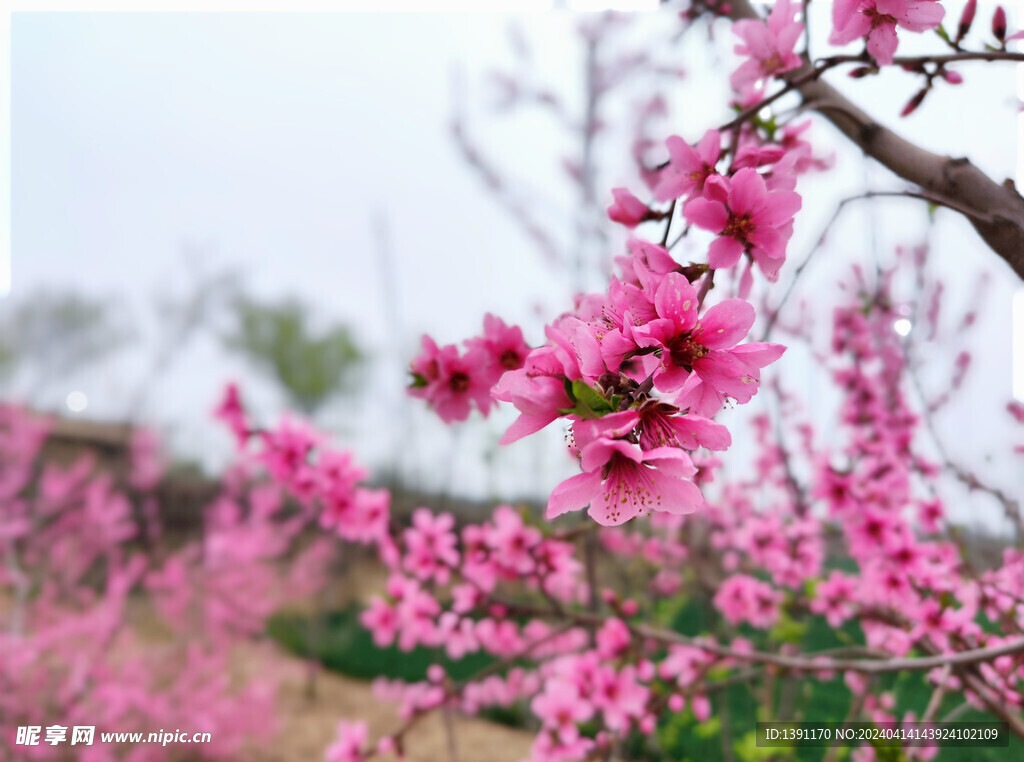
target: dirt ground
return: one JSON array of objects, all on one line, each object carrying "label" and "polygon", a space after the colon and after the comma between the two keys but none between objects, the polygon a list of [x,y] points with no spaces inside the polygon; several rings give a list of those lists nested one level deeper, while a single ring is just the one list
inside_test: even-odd
[{"label": "dirt ground", "polygon": [[[234,678],[245,681],[250,676],[275,676],[279,685],[278,708],[282,728],[269,748],[255,750],[247,762],[321,762],[335,735],[339,720],[363,720],[368,723],[372,742],[402,726],[393,704],[382,702],[375,697],[369,683],[319,669],[316,674],[316,696],[310,699],[307,690],[310,669],[307,662],[289,653],[272,640],[239,644],[232,655]],[[456,714],[451,716],[456,756],[450,754],[445,720],[439,711],[421,720],[407,735],[403,762],[518,762],[528,757],[534,735],[489,722]],[[354,563],[339,580],[328,586],[318,601],[295,600],[289,608],[305,612],[316,606],[331,608],[345,605],[355,599],[366,601],[371,595],[383,591],[387,572],[373,561]],[[133,606],[133,627],[144,642],[162,642],[169,636],[167,630],[159,625],[147,600],[137,600]],[[373,758],[385,762],[396,762],[399,757],[389,755]]]},{"label": "dirt ground", "polygon": [[[271,748],[253,762],[319,762],[324,759],[324,751],[334,738],[338,721],[362,719],[369,723],[371,739],[375,740],[401,726],[394,705],[377,701],[369,683],[321,670],[316,677],[317,697],[311,700],[307,695],[308,669],[307,664],[271,642],[243,646],[239,653],[241,671],[264,670],[270,665],[282,671],[278,705],[285,719],[284,728]],[[405,762],[517,762],[528,757],[533,735],[489,722],[456,714],[452,718],[456,757],[451,759],[444,717],[436,711],[416,725],[407,737]],[[350,565],[343,578],[326,589],[320,603],[328,609],[345,605],[353,599],[367,601],[372,594],[382,592],[387,578],[385,570],[377,562],[364,560]],[[294,607],[301,610],[311,605],[311,601],[296,601]],[[393,762],[397,756],[380,757],[381,762]]]},{"label": "dirt ground", "polygon": [[[316,676],[316,697],[310,698],[307,692],[309,669],[307,662],[288,653],[272,641],[238,643],[232,656],[234,677],[241,680],[257,675],[277,677],[279,688],[277,705],[282,729],[268,747],[255,750],[245,762],[321,762],[325,757],[325,751],[335,737],[339,720],[365,720],[369,725],[371,742],[396,730],[403,722],[396,717],[394,705],[379,701],[373,694],[370,683],[319,670]],[[444,717],[438,711],[423,719],[407,735],[403,762],[518,762],[528,757],[534,735],[489,722],[456,714],[452,716],[455,756],[451,756]],[[349,571],[342,583],[327,591],[327,604],[339,605],[356,598],[364,599],[383,588],[386,576],[375,564],[360,564]],[[142,644],[166,642],[169,632],[155,615],[148,600],[138,599],[131,603],[130,623]],[[312,606],[311,601],[296,601],[294,608],[302,610]],[[399,757],[389,755],[373,758],[382,762],[396,762]],[[10,604],[0,597],[0,614]]]},{"label": "dirt ground", "polygon": [[[273,744],[253,758],[253,762],[318,762],[324,759],[324,752],[334,738],[339,719],[368,721],[371,739],[376,739],[400,726],[393,705],[382,703],[375,698],[368,683],[321,671],[316,678],[317,696],[311,700],[306,693],[308,669],[304,663],[270,642],[240,646],[238,655],[240,670],[265,672],[269,668],[282,674],[278,705],[285,725]],[[532,738],[531,734],[480,720],[454,715],[453,726],[457,762],[516,762],[528,757]],[[405,762],[447,762],[451,759],[444,720],[440,713],[434,713],[414,727],[407,737]],[[383,762],[394,762],[398,757],[390,755],[378,758]]]}]

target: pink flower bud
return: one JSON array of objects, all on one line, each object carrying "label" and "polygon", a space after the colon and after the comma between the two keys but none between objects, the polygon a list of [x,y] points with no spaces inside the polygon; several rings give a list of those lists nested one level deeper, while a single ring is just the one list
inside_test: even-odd
[{"label": "pink flower bud", "polygon": [[678,713],[683,711],[685,707],[685,700],[683,696],[677,693],[670,695],[668,701],[668,708],[674,713]]},{"label": "pink flower bud", "polygon": [[699,722],[706,722],[711,716],[711,703],[706,695],[695,695],[692,700],[691,705],[694,715]]},{"label": "pink flower bud", "polygon": [[963,80],[962,76],[958,73],[953,71],[943,70],[941,73],[943,77],[949,84],[956,85],[961,84]]},{"label": "pink flower bud", "polygon": [[847,75],[852,78],[862,78],[876,72],[875,68],[867,66],[853,68]]},{"label": "pink flower bud", "polygon": [[1006,15],[1002,6],[997,6],[992,19],[992,31],[997,40],[1003,42],[1005,38],[1007,27]]},{"label": "pink flower bud", "polygon": [[622,188],[616,188],[612,190],[614,202],[607,210],[610,219],[632,229],[650,217],[650,211],[647,206],[626,189]]},{"label": "pink flower bud", "polygon": [[907,116],[916,110],[922,103],[927,93],[927,87],[918,92],[906,105],[901,112],[901,116]]},{"label": "pink flower bud", "polygon": [[639,610],[639,605],[635,600],[629,599],[622,603],[621,611],[623,615],[630,617],[635,616]]},{"label": "pink flower bud", "polygon": [[956,41],[958,42],[964,38],[968,32],[973,22],[976,10],[977,0],[968,0],[962,13],[958,26]]}]

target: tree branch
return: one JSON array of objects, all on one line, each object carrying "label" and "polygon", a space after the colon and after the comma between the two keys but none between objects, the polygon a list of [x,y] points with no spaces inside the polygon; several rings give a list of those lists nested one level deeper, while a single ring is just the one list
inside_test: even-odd
[{"label": "tree branch", "polygon": [[[936,653],[922,657],[891,657],[843,659],[809,653],[798,656],[752,650],[738,651],[712,640],[688,637],[674,631],[639,623],[627,623],[628,627],[635,637],[648,639],[668,645],[675,644],[693,647],[723,657],[746,663],[772,665],[778,668],[812,672],[837,671],[853,671],[868,674],[886,674],[907,671],[925,671],[949,665],[956,668],[993,660],[1001,656],[1024,653],[1024,636],[995,646],[945,653]],[[491,600],[518,614],[566,620],[582,626],[597,627],[604,623],[604,617],[583,611],[559,611],[549,608],[506,601],[491,596]]]},{"label": "tree branch", "polygon": [[[1005,260],[1020,277],[1024,280],[1024,201],[1009,178],[1002,185],[993,181],[966,158],[944,157],[921,148],[880,124],[830,85],[816,76],[807,77],[816,72],[810,63],[786,75],[788,81],[807,79],[794,88],[802,97],[805,106],[818,112],[864,152],[900,177],[918,186],[941,203],[962,212],[990,248]],[[761,19],[748,0],[734,0],[730,5],[732,18]],[[954,55],[943,58],[963,60]],[[941,57],[930,57],[931,61],[939,61]]]}]

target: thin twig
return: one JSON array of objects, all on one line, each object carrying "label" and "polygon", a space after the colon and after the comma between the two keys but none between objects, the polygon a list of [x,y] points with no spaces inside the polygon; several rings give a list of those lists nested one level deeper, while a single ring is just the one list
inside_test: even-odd
[{"label": "thin twig", "polygon": [[[854,201],[899,197],[923,200],[938,205],[949,206],[944,200],[921,191],[905,190],[901,191],[869,191],[842,199],[824,227],[818,239],[795,271],[794,275],[777,307],[769,313],[768,320],[761,341],[768,340],[779,318],[781,311],[794,290],[796,284],[809,264],[812,258],[825,243],[833,226],[846,208]],[[954,209],[964,214],[969,213],[960,209]]]}]

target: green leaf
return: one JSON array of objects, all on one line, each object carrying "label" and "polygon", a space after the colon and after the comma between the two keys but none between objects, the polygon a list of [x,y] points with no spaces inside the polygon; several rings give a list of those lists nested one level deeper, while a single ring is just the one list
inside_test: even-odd
[{"label": "green leaf", "polygon": [[757,731],[750,731],[733,744],[737,758],[745,762],[760,762],[761,760],[791,758],[791,754],[786,747],[775,746],[771,747],[757,747]]},{"label": "green leaf", "polygon": [[691,712],[682,712],[678,713],[668,713],[667,718],[660,722],[657,732],[658,740],[662,748],[669,749],[678,747],[683,743],[688,727],[692,725],[693,719]]},{"label": "green leaf", "polygon": [[821,580],[817,579],[806,579],[804,585],[804,594],[809,598],[815,598],[817,588]]},{"label": "green leaf", "polygon": [[558,411],[564,415],[574,415],[585,420],[595,419],[617,410],[617,405],[605,397],[598,391],[581,380],[573,381],[571,386],[567,384],[566,390],[571,399],[575,402],[574,407]]},{"label": "green leaf", "polygon": [[720,733],[721,729],[721,719],[717,716],[713,716],[706,721],[698,724],[695,729],[695,735],[701,738],[710,738]]},{"label": "green leaf", "polygon": [[781,642],[800,643],[806,633],[807,627],[806,623],[799,622],[793,619],[787,614],[784,611],[770,632],[770,637]]},{"label": "green leaf", "polygon": [[952,40],[942,24],[935,30],[937,35],[947,43],[952,44]]},{"label": "green leaf", "polygon": [[574,395],[573,388],[573,383],[567,377],[563,377],[563,386],[566,393],[570,400],[575,403],[576,399]]}]

